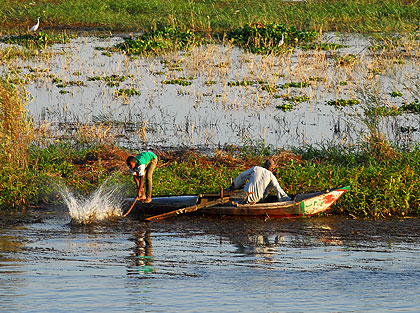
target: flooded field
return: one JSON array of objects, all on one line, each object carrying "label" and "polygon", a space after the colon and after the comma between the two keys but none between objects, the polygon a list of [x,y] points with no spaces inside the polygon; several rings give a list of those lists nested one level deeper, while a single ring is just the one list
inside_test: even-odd
[{"label": "flooded field", "polygon": [[418,219],[382,220],[352,220],[340,217],[269,221],[234,219],[211,219],[187,216],[169,220],[163,223],[146,223],[129,219],[86,226],[71,226],[67,208],[58,207],[38,212],[39,220],[20,226],[0,226],[0,307],[3,312],[111,311],[120,312],[309,312],[419,312],[420,306],[417,289],[420,282],[420,224]]},{"label": "flooded field", "polygon": [[397,112],[400,107],[418,99],[419,55],[419,44],[415,39],[395,37],[395,41],[384,42],[354,35],[324,34],[322,42],[332,44],[328,50],[307,50],[299,48],[292,52],[276,56],[254,55],[234,46],[210,44],[184,51],[170,53],[157,57],[134,57],[121,53],[111,53],[97,48],[108,48],[122,41],[121,37],[100,38],[82,37],[72,39],[70,43],[52,46],[47,52],[27,61],[14,59],[1,66],[3,74],[13,81],[23,82],[30,95],[29,112],[42,131],[53,137],[76,138],[87,140],[111,138],[116,142],[132,147],[151,146],[195,146],[216,147],[228,144],[238,145],[262,142],[276,146],[295,146],[328,142],[351,143],[361,138],[373,121],[392,141],[408,143],[418,138],[418,114],[411,112]]}]

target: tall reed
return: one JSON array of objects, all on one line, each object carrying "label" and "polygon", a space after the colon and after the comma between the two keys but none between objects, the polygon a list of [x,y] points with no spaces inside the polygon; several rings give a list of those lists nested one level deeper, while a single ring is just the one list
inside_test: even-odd
[{"label": "tall reed", "polygon": [[28,146],[32,140],[32,130],[26,112],[25,106],[26,102],[25,97],[25,93],[17,88],[16,86],[0,82],[0,176],[0,208],[10,208],[17,207],[25,203],[29,190],[25,188],[29,180],[28,170],[29,166],[28,161]]}]

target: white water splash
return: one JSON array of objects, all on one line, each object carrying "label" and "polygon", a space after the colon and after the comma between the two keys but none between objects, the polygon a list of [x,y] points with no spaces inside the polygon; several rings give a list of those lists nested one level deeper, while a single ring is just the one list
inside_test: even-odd
[{"label": "white water splash", "polygon": [[61,194],[69,210],[70,217],[72,218],[72,222],[80,224],[87,224],[105,220],[120,216],[122,215],[121,211],[122,205],[122,198],[120,197],[119,188],[115,187],[111,189],[105,187],[106,183],[104,183],[88,197],[83,199],[76,196],[69,190],[67,189],[63,192]]}]

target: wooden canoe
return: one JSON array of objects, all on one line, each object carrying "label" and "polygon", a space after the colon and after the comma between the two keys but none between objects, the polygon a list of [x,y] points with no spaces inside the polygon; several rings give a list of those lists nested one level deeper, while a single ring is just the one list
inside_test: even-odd
[{"label": "wooden canoe", "polygon": [[[350,186],[343,187],[324,191],[296,195],[291,201],[278,202],[276,197],[271,196],[264,200],[264,202],[242,204],[233,200],[236,197],[232,194],[226,194],[223,196],[230,196],[232,200],[223,204],[199,209],[195,214],[207,215],[226,216],[268,217],[273,218],[301,217],[316,215],[329,209],[345,192],[349,190]],[[203,195],[171,196],[152,197],[152,202],[147,204],[141,203],[136,203],[130,215],[137,216],[142,216],[159,214],[183,208],[201,204],[221,198],[219,194],[205,194]],[[135,199],[126,199],[127,207]]]}]

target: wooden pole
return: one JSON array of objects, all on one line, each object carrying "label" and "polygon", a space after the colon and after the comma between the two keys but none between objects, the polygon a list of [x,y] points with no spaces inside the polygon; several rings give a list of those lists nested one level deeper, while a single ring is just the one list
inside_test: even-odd
[{"label": "wooden pole", "polygon": [[153,221],[163,219],[172,216],[188,213],[196,211],[200,209],[210,207],[228,202],[230,199],[230,197],[225,197],[216,200],[203,203],[184,208],[183,208],[165,213],[158,215],[152,216],[145,219],[147,221]]},{"label": "wooden pole", "polygon": [[124,214],[123,213],[123,217],[125,217],[130,213],[137,201],[138,197],[137,196],[135,200],[128,211]]}]

